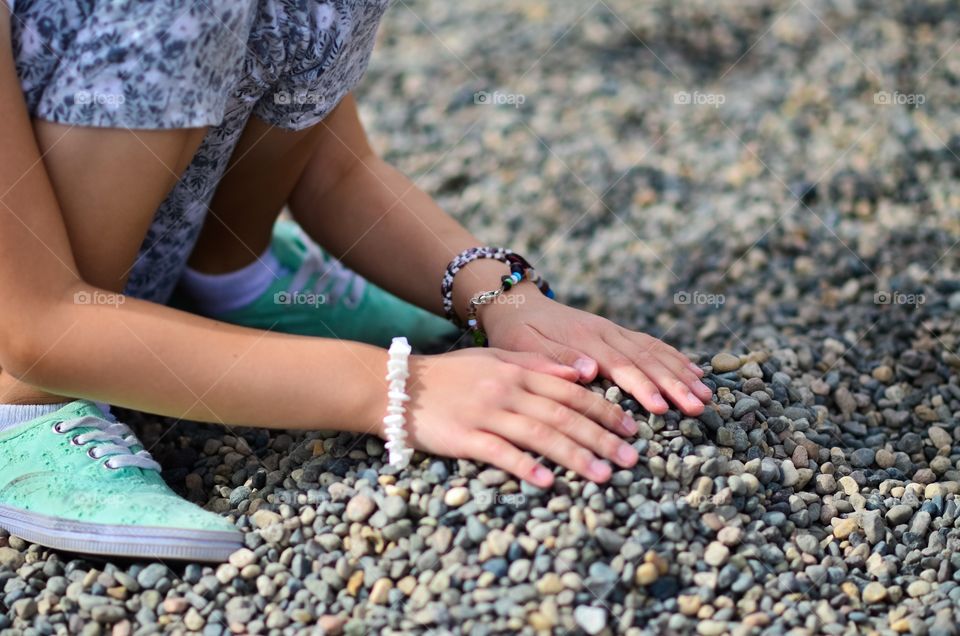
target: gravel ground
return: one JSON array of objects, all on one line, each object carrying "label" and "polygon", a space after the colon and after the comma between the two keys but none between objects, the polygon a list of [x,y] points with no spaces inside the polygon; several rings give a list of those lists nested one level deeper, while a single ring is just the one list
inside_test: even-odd
[{"label": "gravel ground", "polygon": [[[558,468],[556,488],[544,493],[476,463],[415,456],[415,467],[398,474],[383,468],[383,444],[376,439],[329,433],[294,434],[221,428],[141,418],[140,431],[174,485],[192,499],[233,518],[246,533],[247,547],[221,566],[108,562],[58,554],[0,533],[0,627],[23,633],[338,633],[444,633],[955,634],[960,620],[960,388],[957,381],[960,297],[956,240],[960,235],[960,127],[952,88],[960,74],[960,12],[949,2],[844,2],[731,0],[459,3],[399,1],[390,11],[360,100],[375,145],[485,239],[529,253],[563,298],[664,338],[696,356],[716,390],[715,406],[698,419],[638,413],[640,464],[599,487]],[[631,400],[614,387],[601,386],[611,400]]]}]

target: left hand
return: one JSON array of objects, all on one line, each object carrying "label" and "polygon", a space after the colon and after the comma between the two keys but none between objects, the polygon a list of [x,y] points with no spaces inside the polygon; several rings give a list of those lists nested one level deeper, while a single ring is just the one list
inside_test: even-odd
[{"label": "left hand", "polygon": [[669,408],[664,396],[688,416],[696,416],[703,412],[705,402],[710,402],[712,391],[700,381],[703,371],[673,347],[651,336],[623,328],[604,318],[566,306],[543,296],[529,285],[524,285],[509,292],[517,302],[493,304],[480,308],[479,317],[492,346],[510,350],[542,353],[561,363],[576,368],[580,373],[579,382],[590,382],[600,375],[607,378],[632,395],[651,413],[662,414]]}]

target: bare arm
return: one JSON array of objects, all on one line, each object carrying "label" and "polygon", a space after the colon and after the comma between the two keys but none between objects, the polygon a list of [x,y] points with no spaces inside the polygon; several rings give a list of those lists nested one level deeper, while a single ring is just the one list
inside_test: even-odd
[{"label": "bare arm", "polygon": [[[460,251],[483,243],[444,212],[428,195],[371,151],[352,98],[347,98],[323,124],[327,136],[293,195],[290,206],[303,227],[336,255],[340,255],[353,268],[402,297],[434,312],[441,312],[440,281],[448,262]],[[664,396],[689,415],[699,415],[712,392],[698,380],[703,372],[672,347],[648,335],[625,329],[607,320],[546,299],[528,282],[510,292],[523,297],[524,303],[483,306],[478,315],[494,346],[511,350],[540,353],[580,371],[580,380],[589,381],[601,373],[631,393],[649,410],[660,414],[669,408]],[[457,275],[454,287],[454,307],[462,319],[470,297],[480,291],[498,288],[501,276],[509,271],[504,264],[488,260],[473,262]]]},{"label": "bare arm", "polygon": [[[440,208],[432,198],[414,185],[407,177],[381,159],[370,147],[351,94],[320,124],[324,129],[320,148],[304,172],[306,176],[298,185],[290,202],[293,214],[309,234],[358,272],[401,297],[442,316],[440,289],[441,276],[451,259],[465,249],[483,244],[480,240]],[[455,288],[455,307],[461,317],[470,297],[477,292],[498,287],[502,275],[510,271],[504,264],[494,261],[477,261],[457,275]]]},{"label": "bare arm", "polygon": [[85,282],[73,253],[64,220],[32,130],[12,60],[8,9],[0,7],[0,176],[0,292],[4,308],[0,315],[0,368],[34,386],[61,395],[97,399],[125,407],[194,420],[289,428],[350,428],[356,430],[378,430],[385,398],[385,351],[362,344],[288,336],[239,328],[185,314],[165,307],[128,298],[115,305],[74,303],[75,294],[105,292]]}]

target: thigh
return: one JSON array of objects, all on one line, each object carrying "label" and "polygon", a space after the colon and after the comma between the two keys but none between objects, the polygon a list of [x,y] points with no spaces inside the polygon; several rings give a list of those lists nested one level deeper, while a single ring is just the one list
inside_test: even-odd
[{"label": "thigh", "polygon": [[159,206],[188,164],[204,135],[204,129],[154,131],[76,127],[36,119],[34,126],[44,163],[60,205],[74,256],[82,277],[95,286],[115,291],[122,290],[139,248]]},{"label": "thigh", "polygon": [[265,251],[269,243],[273,224],[290,197],[308,162],[316,151],[323,132],[321,125],[298,131],[291,131],[278,128],[252,116],[246,125],[234,150],[229,164],[216,189],[205,224],[193,252],[192,265],[207,267],[214,271],[228,271],[244,264],[230,261],[230,255],[245,259]]}]

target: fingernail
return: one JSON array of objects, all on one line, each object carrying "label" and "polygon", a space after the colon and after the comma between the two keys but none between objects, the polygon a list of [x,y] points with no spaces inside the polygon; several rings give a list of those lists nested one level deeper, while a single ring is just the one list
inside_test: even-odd
[{"label": "fingernail", "polygon": [[689,363],[689,368],[695,373],[699,375],[703,375],[703,370],[697,365],[693,363]]},{"label": "fingernail", "polygon": [[632,446],[624,444],[619,447],[617,454],[618,459],[623,463],[628,464],[633,464],[638,458],[638,453]]},{"label": "fingernail", "polygon": [[631,435],[635,434],[638,429],[636,422],[631,415],[625,414],[621,423],[622,428],[626,434]]},{"label": "fingernail", "polygon": [[541,465],[537,465],[533,470],[533,476],[536,481],[540,483],[546,483],[551,479],[552,475],[551,471],[545,467]]},{"label": "fingernail", "polygon": [[691,392],[688,391],[687,398],[689,402],[698,404],[702,404],[702,401]]},{"label": "fingernail", "polygon": [[588,377],[593,369],[593,364],[592,360],[585,358],[578,358],[573,364],[573,366],[579,373],[581,377]]},{"label": "fingernail", "polygon": [[702,382],[699,381],[694,384],[695,388],[705,393],[712,394],[712,391]]},{"label": "fingernail", "polygon": [[656,394],[651,397],[651,402],[655,408],[667,408],[668,406],[666,402],[660,394]]},{"label": "fingernail", "polygon": [[607,463],[601,460],[595,459],[590,462],[588,469],[590,473],[594,475],[597,479],[604,480],[610,475],[610,469]]}]

